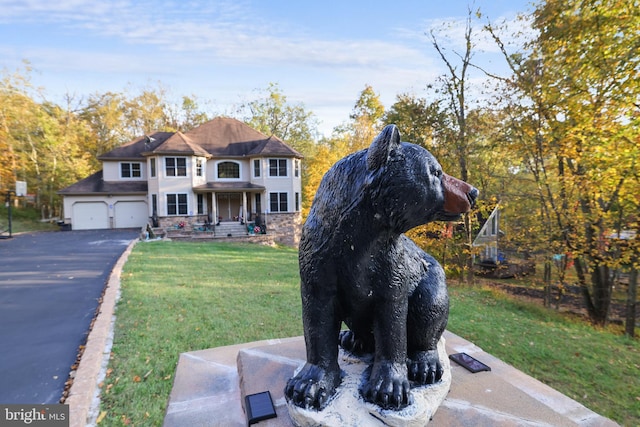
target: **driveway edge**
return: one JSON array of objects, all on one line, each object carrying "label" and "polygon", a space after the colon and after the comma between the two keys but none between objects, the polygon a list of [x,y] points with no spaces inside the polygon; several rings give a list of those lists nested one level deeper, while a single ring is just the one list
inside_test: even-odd
[{"label": "driveway edge", "polygon": [[119,297],[120,279],[123,267],[127,260],[129,255],[139,239],[135,239],[131,242],[115,264],[109,277],[98,313],[92,329],[89,334],[74,380],[65,403],[69,405],[70,414],[70,427],[84,427],[90,424],[90,416],[95,421],[97,414],[91,413],[99,410],[99,395],[100,391],[99,384],[104,378],[110,355],[114,329],[115,307]]}]

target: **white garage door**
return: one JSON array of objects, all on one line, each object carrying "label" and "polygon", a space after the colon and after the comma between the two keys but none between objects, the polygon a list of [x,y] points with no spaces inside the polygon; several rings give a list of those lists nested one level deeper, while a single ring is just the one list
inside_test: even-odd
[{"label": "white garage door", "polygon": [[114,205],[115,213],[115,228],[137,228],[147,224],[149,216],[148,213],[148,208],[146,202],[140,201],[119,201]]},{"label": "white garage door", "polygon": [[73,205],[72,229],[75,230],[101,229],[105,229],[109,228],[108,207],[106,203],[100,202],[78,202]]}]

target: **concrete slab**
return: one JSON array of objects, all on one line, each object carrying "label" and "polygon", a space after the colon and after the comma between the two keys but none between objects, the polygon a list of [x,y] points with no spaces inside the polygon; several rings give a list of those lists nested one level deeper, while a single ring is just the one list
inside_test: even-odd
[{"label": "concrete slab", "polygon": [[[204,426],[247,426],[247,420],[243,408],[244,395],[269,390],[272,396],[278,417],[258,423],[262,427],[293,426],[287,410],[283,390],[286,381],[305,360],[305,348],[303,336],[257,342],[185,353],[180,356],[173,387],[168,404],[163,427]],[[592,426],[605,427],[617,424],[485,352],[473,344],[449,332],[445,332],[447,354],[465,352],[491,367],[492,371],[473,374],[452,361],[452,382],[450,392],[433,417],[430,425],[465,426]]]}]

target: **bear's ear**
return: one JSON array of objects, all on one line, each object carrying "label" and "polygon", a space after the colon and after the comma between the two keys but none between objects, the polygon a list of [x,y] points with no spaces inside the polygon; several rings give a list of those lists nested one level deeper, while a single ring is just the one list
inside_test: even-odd
[{"label": "bear's ear", "polygon": [[392,150],[397,149],[400,145],[400,134],[398,128],[392,124],[386,126],[378,136],[373,141],[368,150],[367,157],[367,168],[371,171],[376,171],[385,164]]}]

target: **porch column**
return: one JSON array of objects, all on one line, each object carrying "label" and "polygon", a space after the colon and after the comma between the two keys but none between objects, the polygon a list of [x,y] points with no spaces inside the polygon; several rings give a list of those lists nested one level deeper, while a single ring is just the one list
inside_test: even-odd
[{"label": "porch column", "polygon": [[211,192],[212,198],[212,223],[217,225],[218,221],[218,212],[217,199],[216,192]]},{"label": "porch column", "polygon": [[242,196],[242,211],[243,221],[246,223],[248,220],[247,211],[246,206],[247,208],[247,200],[246,191],[243,191]]}]

